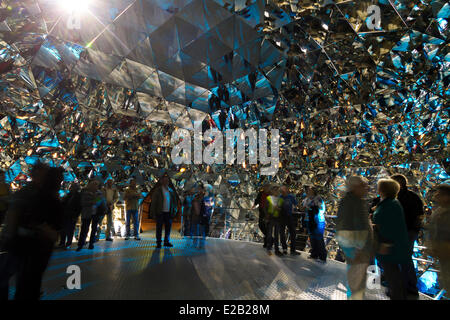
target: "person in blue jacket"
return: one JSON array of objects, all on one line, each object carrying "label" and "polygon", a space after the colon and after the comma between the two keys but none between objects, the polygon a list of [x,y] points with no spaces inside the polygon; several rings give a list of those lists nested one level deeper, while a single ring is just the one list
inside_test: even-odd
[{"label": "person in blue jacket", "polygon": [[308,186],[306,190],[307,192],[307,196],[302,203],[306,213],[305,221],[310,239],[311,249],[309,259],[317,259],[318,262],[326,263],[327,253],[324,238],[325,224],[326,226],[325,217],[325,204],[322,198],[317,193],[316,189],[312,186]]}]

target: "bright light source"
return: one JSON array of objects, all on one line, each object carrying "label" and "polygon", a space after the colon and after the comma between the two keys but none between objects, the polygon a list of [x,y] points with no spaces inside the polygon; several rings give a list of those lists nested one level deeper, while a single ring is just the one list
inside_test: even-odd
[{"label": "bright light source", "polygon": [[90,0],[59,0],[59,4],[62,8],[68,12],[77,12],[86,11],[88,8]]}]

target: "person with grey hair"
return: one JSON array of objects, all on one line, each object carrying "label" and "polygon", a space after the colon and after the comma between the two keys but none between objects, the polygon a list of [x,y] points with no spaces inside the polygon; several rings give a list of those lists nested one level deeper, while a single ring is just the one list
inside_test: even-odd
[{"label": "person with grey hair", "polygon": [[339,201],[336,222],[336,237],[340,247],[344,254],[347,265],[347,280],[348,284],[347,293],[351,300],[362,300],[365,292],[367,269],[371,258],[372,238],[372,229],[369,220],[369,214],[365,198],[368,192],[368,184],[365,178],[358,176],[351,176],[346,181],[346,192],[343,198]]}]

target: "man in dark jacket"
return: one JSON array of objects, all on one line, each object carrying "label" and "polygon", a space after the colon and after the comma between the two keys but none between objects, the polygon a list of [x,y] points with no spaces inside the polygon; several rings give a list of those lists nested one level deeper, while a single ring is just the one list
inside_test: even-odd
[{"label": "man in dark jacket", "polygon": [[160,179],[160,184],[153,192],[150,211],[152,216],[157,218],[156,228],[157,248],[161,248],[162,227],[164,223],[165,229],[165,234],[164,247],[174,247],[170,242],[169,243],[172,220],[176,216],[177,210],[177,198],[174,190],[169,187],[169,178],[166,172]]},{"label": "man in dark jacket", "polygon": [[408,190],[406,177],[400,174],[395,174],[391,178],[400,184],[400,190],[397,197],[403,208],[408,233],[409,243],[409,252],[410,252],[408,261],[402,265],[402,273],[406,283],[407,293],[418,296],[417,281],[416,272],[412,258],[415,241],[418,239],[418,235],[421,228],[422,220],[424,213],[424,206],[420,197],[412,191]]},{"label": "man in dark jacket", "polygon": [[281,219],[280,234],[281,244],[283,249],[283,253],[287,255],[286,231],[286,226],[289,232],[290,240],[290,251],[291,255],[297,255],[301,254],[297,252],[295,247],[296,233],[296,222],[293,213],[294,209],[298,204],[296,197],[289,193],[287,186],[282,186],[280,190],[281,190],[281,197],[283,200],[283,204],[281,210]]},{"label": "man in dark jacket", "polygon": [[260,229],[264,236],[263,244],[263,248],[267,248],[267,230],[265,218],[265,211],[266,199],[269,194],[269,185],[265,185],[259,193],[258,193],[254,203],[253,209],[254,208],[258,205],[259,214],[258,225]]}]

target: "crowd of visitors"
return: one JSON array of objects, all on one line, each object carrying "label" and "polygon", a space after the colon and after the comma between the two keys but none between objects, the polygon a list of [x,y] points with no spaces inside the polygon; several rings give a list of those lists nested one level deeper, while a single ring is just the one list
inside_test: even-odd
[{"label": "crowd of visitors", "polygon": [[[113,241],[115,234],[113,210],[119,199],[119,191],[111,178],[103,186],[99,179],[92,179],[82,188],[76,183],[72,184],[67,195],[60,200],[59,194],[63,178],[63,170],[38,162],[31,171],[31,182],[13,194],[6,183],[4,173],[0,171],[0,218],[3,225],[0,235],[0,299],[8,299],[9,280],[16,275],[16,299],[40,299],[42,277],[59,237],[59,248],[68,249],[72,245],[77,221],[81,217],[81,225],[77,243],[77,252],[83,249],[90,233],[88,248],[93,249],[100,236],[100,229],[106,216],[105,241]],[[369,185],[365,178],[351,175],[346,181],[346,191],[339,203],[335,223],[336,239],[344,255],[347,266],[347,292],[350,299],[364,299],[366,287],[367,267],[375,261],[382,269],[390,298],[395,300],[406,299],[408,295],[418,296],[416,272],[412,258],[415,244],[423,227],[424,205],[419,195],[408,189],[408,182],[404,176],[397,174],[388,179],[380,179],[377,184],[378,198],[371,201],[368,197]],[[264,236],[263,247],[272,255],[272,248],[277,256],[287,255],[289,246],[291,255],[301,255],[296,249],[298,224],[301,220],[310,242],[310,258],[322,263],[327,262],[327,252],[324,238],[326,205],[314,186],[306,186],[304,199],[300,203],[286,185],[280,186],[269,184],[262,187],[255,200],[253,208],[259,207],[258,225]],[[200,183],[186,190],[182,204],[166,172],[161,177],[150,194],[151,200],[150,214],[156,221],[156,248],[171,247],[170,238],[172,222],[182,205],[182,234],[193,239],[195,245],[203,246],[209,234],[209,228],[215,205],[212,186]],[[443,288],[450,288],[450,185],[444,184],[436,188],[433,200],[436,206],[429,222],[425,227],[426,245],[429,254],[439,260],[441,266],[440,283]],[[133,224],[134,240],[140,240],[139,201],[142,195],[134,178],[122,194],[125,205],[126,227],[125,241],[131,237],[131,220]],[[161,236],[164,226],[164,242]]]},{"label": "crowd of visitors", "polygon": [[[298,220],[293,216],[298,206],[298,202],[295,196],[289,193],[289,189],[287,186],[265,185],[257,195],[253,208],[258,206],[259,212],[258,224],[260,229],[264,236],[263,245],[270,254],[273,247],[275,254],[281,256],[288,253],[287,239],[290,238],[290,255],[301,255],[296,249],[296,237]],[[318,196],[314,187],[308,185],[307,189],[307,196],[302,203],[302,208],[305,213],[303,221],[309,234],[311,249],[309,259],[317,259],[322,262],[326,262],[326,258],[327,254],[323,237],[325,226],[325,222],[324,211],[325,213],[324,201]],[[280,251],[280,244],[282,249],[284,251]]]},{"label": "crowd of visitors", "polygon": [[[419,195],[408,189],[406,176],[397,174],[387,179],[380,179],[377,184],[378,197],[372,200],[368,199],[369,185],[367,180],[360,176],[350,176],[346,181],[346,192],[340,200],[335,221],[335,237],[344,256],[347,266],[347,294],[350,299],[357,300],[364,299],[367,282],[367,271],[370,264],[377,263],[382,271],[382,278],[388,289],[386,293],[393,300],[401,300],[411,296],[418,297],[417,277],[413,259],[414,246],[423,227],[424,205]],[[291,246],[291,254],[298,254],[295,250],[297,223],[301,220],[306,228],[310,244],[310,258],[322,263],[326,263],[327,253],[324,239],[325,221],[325,203],[313,186],[306,186],[305,191],[306,196],[299,207],[295,196],[289,194],[287,186],[264,185],[257,196],[254,207],[259,206],[258,225],[264,236],[263,245],[270,253],[273,247],[275,254],[281,256],[287,253],[286,235],[289,235]],[[426,245],[431,256],[439,259],[442,270],[440,274],[443,288],[448,288],[450,252],[450,205],[450,185],[444,184],[439,186],[433,199],[436,206],[430,221],[425,227]],[[293,218],[294,211],[303,213],[300,218]],[[280,242],[283,252],[279,250]]]},{"label": "crowd of visitors", "polygon": [[[106,215],[106,223],[105,240],[112,241],[114,233],[113,220],[113,209],[119,198],[117,189],[110,178],[103,188],[99,179],[91,179],[83,189],[76,183],[72,184],[67,195],[61,199],[59,194],[63,180],[64,169],[52,167],[38,162],[30,172],[31,182],[13,194],[6,183],[4,173],[0,171],[0,217],[2,224],[0,236],[0,300],[8,299],[9,291],[9,280],[16,275],[16,286],[15,299],[39,299],[41,295],[41,283],[43,274],[46,268],[58,238],[60,248],[68,249],[72,245],[77,221],[81,217],[81,224],[76,251],[82,250],[90,233],[88,249],[93,249],[100,236],[100,228]],[[138,203],[141,195],[136,186],[136,182],[133,178],[123,194],[126,208],[126,241],[130,236],[130,223],[133,219],[134,235],[136,240],[140,240],[139,235]]]},{"label": "crowd of visitors", "polygon": [[[410,296],[418,297],[417,277],[412,256],[415,244],[422,226],[424,215],[424,205],[419,195],[408,189],[406,176],[397,174],[388,179],[380,179],[377,184],[378,198],[372,200],[370,207],[367,199],[368,183],[365,178],[358,176],[352,176],[347,179],[346,184],[347,192],[340,201],[337,213],[336,230],[336,238],[344,254],[348,269],[347,277],[348,281],[348,296],[352,299],[363,299],[366,287],[367,268],[374,257],[382,270],[383,277],[388,287],[387,295],[393,300],[403,300]],[[432,215],[432,222],[426,226],[425,233],[431,235],[431,239],[439,233],[439,242],[430,240],[428,244],[430,250],[438,248],[439,253],[434,252],[433,256],[438,257],[442,267],[448,260],[449,229],[448,216],[439,214],[449,210],[448,203],[450,186],[445,184],[438,187],[438,196],[434,199],[438,207]],[[440,274],[441,279],[446,279],[445,271]],[[445,246],[447,250],[445,254],[439,249]],[[442,222],[438,227],[434,221],[438,220]]]}]

